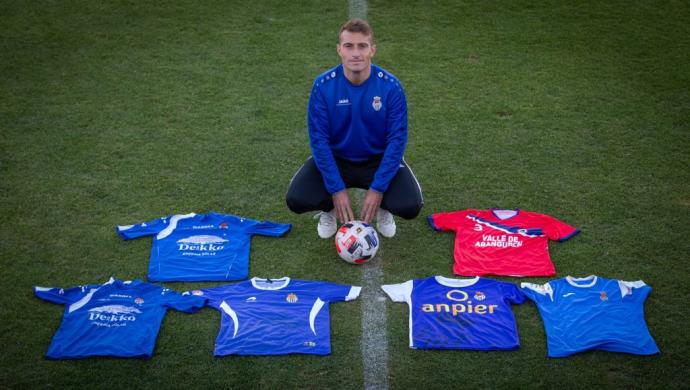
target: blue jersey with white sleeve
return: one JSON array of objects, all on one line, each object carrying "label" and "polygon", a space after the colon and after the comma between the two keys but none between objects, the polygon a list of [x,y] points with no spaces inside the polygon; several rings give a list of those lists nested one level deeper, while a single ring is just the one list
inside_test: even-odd
[{"label": "blue jersey with white sleeve", "polygon": [[66,289],[60,288],[34,287],[35,296],[51,302],[65,305],[63,319],[49,347],[46,357],[50,359],[78,359],[96,356],[104,356],[138,358],[150,358],[153,353],[156,339],[164,316],[168,308],[190,313],[204,306],[205,299],[194,296],[184,296],[166,288],[137,280],[133,281],[124,281],[112,278],[102,285],[85,285]]},{"label": "blue jersey with white sleeve", "polygon": [[337,167],[335,158],[358,162],[381,157],[381,162],[371,185],[372,189],[382,193],[386,192],[402,161],[408,137],[408,126],[406,98],[402,87],[396,78],[384,69],[372,64],[370,77],[360,85],[354,85],[346,78],[340,65],[325,72],[315,79],[309,101],[307,118],[311,149],[314,160],[323,177],[326,190],[332,194],[346,188]]},{"label": "blue jersey with white sleeve", "polygon": [[398,284],[383,285],[382,288],[394,302],[406,302],[409,307],[409,347],[416,349],[458,349],[481,350],[511,350],[518,349],[520,345],[516,322],[511,309],[511,305],[524,303],[525,298],[518,287],[511,283],[476,277],[471,279],[453,279],[440,276],[435,276],[427,278],[411,280]]},{"label": "blue jersey with white sleeve", "polygon": [[569,276],[542,284],[522,283],[522,289],[529,299],[535,302],[543,320],[547,339],[548,356],[554,358],[565,357],[588,350],[599,350],[644,355],[657,354],[659,350],[648,329],[644,318],[643,305],[652,289],[640,280],[632,282],[608,279],[593,275],[585,278],[574,278]]},{"label": "blue jersey with white sleeve", "polygon": [[153,241],[147,278],[152,281],[222,281],[244,279],[248,278],[249,259],[251,238],[254,234],[276,237],[286,234],[291,228],[291,224],[281,224],[268,221],[258,221],[236,216],[216,213],[200,214],[191,213],[184,215],[173,215],[134,225],[117,226],[116,230],[121,237],[126,240],[139,238],[145,236],[153,236]]},{"label": "blue jersey with white sleeve", "polygon": [[196,290],[184,294],[197,295],[207,298],[207,305],[221,312],[221,327],[215,343],[214,356],[236,355],[331,354],[330,331],[329,302],[348,301],[358,298],[361,287],[314,281],[297,280],[287,277],[278,279],[267,279],[253,278],[247,281],[206,289]]}]

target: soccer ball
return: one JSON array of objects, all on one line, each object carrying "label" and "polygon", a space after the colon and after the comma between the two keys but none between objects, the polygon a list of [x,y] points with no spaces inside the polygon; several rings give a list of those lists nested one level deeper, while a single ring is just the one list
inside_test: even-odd
[{"label": "soccer ball", "polygon": [[341,226],[338,231],[335,237],[335,247],[340,257],[347,262],[355,264],[361,264],[366,262],[375,256],[379,246],[379,242],[377,233],[370,225],[360,221],[351,221]]}]

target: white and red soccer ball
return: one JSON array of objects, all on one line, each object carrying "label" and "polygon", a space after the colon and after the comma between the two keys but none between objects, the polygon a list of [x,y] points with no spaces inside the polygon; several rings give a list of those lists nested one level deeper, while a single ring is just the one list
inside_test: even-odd
[{"label": "white and red soccer ball", "polygon": [[343,224],[339,229],[335,237],[335,247],[340,257],[348,263],[357,264],[366,263],[374,257],[379,247],[379,241],[377,233],[370,225],[360,221],[353,221]]}]

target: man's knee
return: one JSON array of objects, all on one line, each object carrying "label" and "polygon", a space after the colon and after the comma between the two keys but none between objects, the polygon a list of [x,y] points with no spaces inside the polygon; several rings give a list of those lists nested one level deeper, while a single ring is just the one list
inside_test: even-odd
[{"label": "man's knee", "polygon": [[394,212],[390,210],[393,214],[402,218],[408,220],[416,218],[419,214],[423,206],[423,202],[420,200],[407,205],[403,205]]},{"label": "man's knee", "polygon": [[286,195],[286,203],[289,210],[295,213],[300,213],[304,212],[302,209],[301,205],[298,198],[289,190],[288,191]]},{"label": "man's knee", "polygon": [[301,187],[292,183],[288,189],[286,196],[286,202],[288,209],[295,213],[300,214],[311,211],[323,210],[327,210],[332,207],[331,199],[325,191],[319,191],[312,189]]}]

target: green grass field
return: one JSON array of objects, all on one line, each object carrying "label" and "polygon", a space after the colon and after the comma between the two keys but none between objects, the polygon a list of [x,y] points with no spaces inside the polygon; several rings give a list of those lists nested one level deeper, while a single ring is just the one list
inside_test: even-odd
[{"label": "green grass field", "polygon": [[[388,383],[391,388],[558,387],[686,388],[690,369],[688,241],[690,213],[690,5],[681,1],[639,2],[533,2],[372,1],[366,13],[378,36],[376,63],[396,74],[407,91],[411,134],[406,157],[422,185],[426,203],[419,219],[398,222],[398,236],[382,241],[383,256],[365,267],[350,266],[337,259],[331,240],[317,240],[313,216],[290,214],[283,199],[289,179],[309,154],[305,109],[313,77],[339,62],[335,52],[336,30],[349,16],[346,1],[253,2],[16,2],[0,1],[0,294],[0,388],[86,387],[221,387],[362,388],[365,367],[375,362],[362,361],[362,301],[332,304],[332,356],[212,357],[220,314],[208,308],[192,315],[169,311],[159,335],[154,357],[150,360],[96,359],[51,362],[42,358],[61,320],[63,307],[37,299],[31,290],[34,285],[64,287],[105,281],[111,276],[126,279],[145,278],[151,240],[120,241],[113,227],[171,214],[214,211],[294,224],[286,238],[255,237],[252,245],[250,276],[313,279],[360,285],[366,267],[381,267],[385,284],[434,275],[451,276],[453,234],[433,232],[423,217],[435,212],[474,208],[518,208],[550,214],[583,230],[570,241],[549,245],[559,277],[597,275],[626,280],[643,280],[654,288],[645,306],[648,326],[663,353],[650,357],[591,351],[565,359],[547,359],[543,324],[532,302],[514,308],[523,348],[514,352],[420,351],[407,348],[407,305],[387,303]],[[180,291],[219,283],[167,283]]]}]

